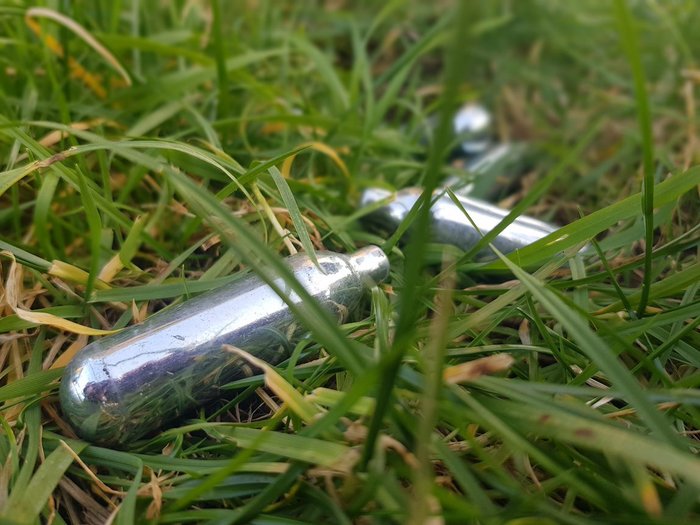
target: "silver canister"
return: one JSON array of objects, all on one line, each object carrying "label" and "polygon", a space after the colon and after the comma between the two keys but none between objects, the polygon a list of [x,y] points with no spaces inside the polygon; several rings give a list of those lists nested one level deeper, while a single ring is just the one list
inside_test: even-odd
[{"label": "silver canister", "polygon": [[522,168],[521,164],[526,150],[525,144],[508,142],[492,146],[480,155],[465,162],[465,168],[475,176],[474,181],[465,183],[464,178],[456,175],[449,176],[444,180],[443,185],[452,189],[455,194],[474,197],[483,197],[488,198],[502,189],[503,183],[495,183],[493,177],[484,177],[488,174],[497,174],[509,181],[517,171],[516,167]]},{"label": "silver canister", "polygon": [[[497,226],[510,212],[489,203],[465,196],[457,196],[460,203],[480,230],[475,228],[461,209],[446,195],[440,195],[440,189],[433,194],[433,203],[430,210],[431,222],[431,242],[456,246],[465,251],[470,249],[487,233]],[[390,203],[365,216],[366,221],[378,229],[390,232],[395,231],[421,196],[423,190],[419,188],[406,188],[394,193],[379,188],[369,188],[363,193],[360,204],[363,207],[394,196]],[[492,242],[497,249],[506,254],[525,247],[557,230],[556,226],[525,216],[520,216],[505,228]],[[476,260],[483,261],[496,259],[495,254],[489,247],[476,254]]]},{"label": "silver canister", "polygon": [[485,154],[489,149],[493,147],[494,135],[494,131],[493,120],[490,112],[483,106],[477,103],[470,103],[461,107],[455,114],[452,122],[453,134],[460,142],[460,153],[469,157],[476,157]]},{"label": "silver canister", "polygon": [[[222,349],[222,345],[232,345],[272,364],[278,363],[288,357],[295,343],[304,333],[288,306],[276,292],[256,275],[250,275],[154,315],[142,323],[91,343],[79,352],[64,371],[60,387],[60,399],[64,414],[78,434],[88,441],[112,445],[124,445],[157,429],[220,396],[220,386],[245,375],[246,366],[241,357]],[[365,290],[389,276],[389,264],[386,255],[377,246],[369,246],[349,255],[321,251],[316,253],[321,272],[306,254],[297,254],[284,260],[296,278],[312,296],[341,323],[358,304]],[[295,304],[302,300],[294,293],[289,294]],[[284,281],[280,278],[277,283],[284,289]]]},{"label": "silver canister", "polygon": [[[465,181],[463,177],[453,175],[446,178],[443,185],[452,189],[455,194],[491,200],[499,194],[515,175],[523,171],[523,162],[527,148],[525,144],[508,142],[497,143],[493,118],[487,108],[477,103],[470,103],[461,107],[453,116],[452,127],[459,144],[452,153],[453,157],[458,158],[473,177],[471,182]],[[494,176],[498,174],[498,181]]]}]

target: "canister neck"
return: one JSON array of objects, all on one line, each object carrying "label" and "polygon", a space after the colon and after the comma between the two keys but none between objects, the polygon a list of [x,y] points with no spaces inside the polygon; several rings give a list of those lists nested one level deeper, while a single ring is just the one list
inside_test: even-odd
[{"label": "canister neck", "polygon": [[360,275],[369,277],[376,283],[383,281],[389,277],[390,270],[390,266],[388,258],[380,248],[376,246],[370,245],[348,255],[348,259],[351,265]]}]

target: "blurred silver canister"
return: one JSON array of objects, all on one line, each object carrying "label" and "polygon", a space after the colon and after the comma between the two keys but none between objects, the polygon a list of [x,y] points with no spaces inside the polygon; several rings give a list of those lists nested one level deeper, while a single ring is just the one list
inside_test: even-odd
[{"label": "blurred silver canister", "polygon": [[[232,345],[272,364],[277,363],[288,357],[295,342],[303,333],[287,304],[257,276],[251,275],[154,315],[144,322],[93,342],[78,353],[65,370],[60,386],[60,398],[64,414],[78,434],[86,440],[102,444],[123,445],[157,429],[220,396],[220,386],[245,375],[243,358],[222,349],[222,345]],[[366,289],[389,276],[389,262],[380,248],[371,245],[350,255],[327,252],[316,252],[322,273],[305,253],[289,257],[285,261],[304,288],[341,323],[357,305]],[[290,293],[294,302],[302,301],[296,294]],[[277,283],[284,289],[284,282],[280,279]]]},{"label": "blurred silver canister", "polygon": [[[461,209],[446,195],[439,196],[440,189],[433,196],[433,203],[430,210],[431,224],[431,242],[456,246],[466,252],[470,249],[485,235],[493,229],[506,217],[509,212],[494,205],[464,196],[457,196],[459,201],[479,229],[475,228]],[[365,220],[377,229],[394,233],[421,196],[423,190],[419,188],[406,188],[394,193],[379,188],[369,188],[363,193],[360,206],[366,206],[394,196],[391,202],[370,214],[365,216]],[[500,251],[507,254],[524,247],[556,231],[557,227],[526,216],[520,216],[493,240],[492,244]],[[476,255],[476,261],[492,260],[497,257],[490,248],[486,248]]]}]

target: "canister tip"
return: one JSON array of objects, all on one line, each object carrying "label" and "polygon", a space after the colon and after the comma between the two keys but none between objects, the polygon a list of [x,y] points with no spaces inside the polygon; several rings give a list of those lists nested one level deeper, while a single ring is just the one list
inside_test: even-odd
[{"label": "canister tip", "polygon": [[388,278],[390,273],[390,266],[388,258],[381,248],[371,245],[359,250],[349,255],[350,262],[357,272],[363,276],[369,277],[376,283],[382,282]]},{"label": "canister tip", "polygon": [[[107,375],[97,372],[92,361],[84,356],[90,353],[83,351],[70,362],[63,373],[60,388],[59,395],[64,414],[74,428],[82,438],[92,441],[99,440],[98,429],[105,403],[113,396],[112,383]],[[89,346],[82,350],[89,350]]]},{"label": "canister tip", "polygon": [[360,207],[368,206],[369,205],[383,200],[393,195],[393,192],[384,189],[378,188],[366,188],[362,194],[360,201]]},{"label": "canister tip", "polygon": [[491,114],[485,107],[475,103],[471,103],[462,107],[455,115],[453,119],[453,127],[455,135],[462,139],[461,147],[464,154],[471,156],[480,155],[486,152],[492,144],[492,137],[493,127]]}]

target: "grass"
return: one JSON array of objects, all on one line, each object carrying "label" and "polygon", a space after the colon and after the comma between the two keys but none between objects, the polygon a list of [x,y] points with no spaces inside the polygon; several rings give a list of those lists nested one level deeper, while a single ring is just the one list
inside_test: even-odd
[{"label": "grass", "polygon": [[[691,2],[538,1],[357,3],[341,2],[122,2],[2,4],[0,10],[0,251],[0,515],[5,523],[357,523],[694,523],[700,519],[700,462],[696,457],[700,418],[699,195],[696,39],[700,13]],[[304,295],[280,260],[291,252],[325,248],[346,253],[371,242],[384,247],[392,263],[391,281],[373,290],[347,323],[339,327],[313,302],[295,312],[312,336],[299,344],[287,362],[224,386],[230,395],[173,426],[117,451],[80,442],[65,423],[56,395],[62,366],[98,332],[122,328],[170,305],[255,271],[269,281],[267,267]],[[474,98],[494,109],[500,138],[530,143],[532,166],[500,200],[513,210],[500,227],[525,213],[564,225],[558,232],[510,256],[479,264],[472,257],[488,244],[493,232],[468,253],[430,243],[425,208],[410,214],[412,242],[384,238],[364,227],[356,204],[365,187],[438,186],[446,175],[472,176],[450,159],[449,116],[457,105]]]}]

